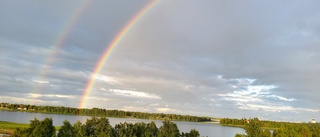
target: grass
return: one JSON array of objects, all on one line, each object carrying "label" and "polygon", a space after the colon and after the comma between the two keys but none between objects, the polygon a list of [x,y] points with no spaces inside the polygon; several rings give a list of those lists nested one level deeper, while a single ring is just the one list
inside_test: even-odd
[{"label": "grass", "polygon": [[28,128],[29,126],[29,124],[16,123],[12,122],[0,121],[0,129],[13,129],[13,130],[17,128]]},{"label": "grass", "polygon": [[[17,123],[4,121],[0,121],[0,134],[3,133],[9,134],[13,134],[17,127],[18,128],[27,128],[31,125],[27,124]],[[58,130],[62,127],[59,126],[55,126],[55,129]]]},{"label": "grass", "polygon": [[29,126],[29,124],[14,123],[12,122],[0,121],[0,133],[11,134],[13,134],[16,128],[28,128]]}]

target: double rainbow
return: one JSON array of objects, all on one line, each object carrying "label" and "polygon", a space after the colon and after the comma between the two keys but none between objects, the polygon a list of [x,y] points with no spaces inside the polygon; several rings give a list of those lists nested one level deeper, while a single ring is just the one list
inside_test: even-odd
[{"label": "double rainbow", "polygon": [[[55,56],[56,57],[60,50],[59,50],[67,38],[72,29],[80,18],[81,18],[81,15],[89,8],[93,1],[94,0],[84,0],[80,5],[75,11],[72,15],[72,16],[63,29],[63,30],[58,36],[50,51],[49,55],[46,59],[43,64],[44,64],[42,68],[41,69],[38,80],[41,81],[45,80],[48,72],[49,67],[53,65],[52,64],[54,63]],[[33,93],[39,93],[42,89],[42,88],[41,84],[37,84],[34,88],[33,91]]]},{"label": "double rainbow", "polygon": [[154,0],[149,3],[132,18],[117,34],[109,45],[107,45],[107,49],[105,51],[103,55],[98,62],[92,74],[90,79],[87,84],[81,99],[79,104],[79,108],[84,108],[86,104],[87,98],[95,82],[95,78],[99,73],[110,55],[113,50],[124,37],[132,27],[136,24],[138,20],[150,10],[158,1],[159,0]]}]

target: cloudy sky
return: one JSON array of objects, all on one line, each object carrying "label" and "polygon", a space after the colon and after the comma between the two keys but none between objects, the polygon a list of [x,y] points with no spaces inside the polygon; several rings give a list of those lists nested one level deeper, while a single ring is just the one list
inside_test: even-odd
[{"label": "cloudy sky", "polygon": [[[319,1],[309,1],[287,0],[283,1],[269,0],[262,1],[250,0],[245,1],[211,0],[196,1],[192,0],[159,0],[149,11],[142,16],[123,38],[121,42],[116,46],[100,72],[95,78],[95,83],[86,101],[85,107],[90,108],[94,107],[135,111],[184,114],[204,116],[239,118],[246,117],[256,117],[269,120],[310,121],[313,116],[320,120],[319,100],[320,96],[320,17]],[[72,107],[78,107],[87,84],[91,77],[95,67],[110,43],[119,31],[142,9],[152,1],[148,0],[129,1],[125,0],[101,1],[81,1],[77,0],[69,1],[7,1],[0,1],[0,102],[33,104],[40,105],[60,105]]]}]

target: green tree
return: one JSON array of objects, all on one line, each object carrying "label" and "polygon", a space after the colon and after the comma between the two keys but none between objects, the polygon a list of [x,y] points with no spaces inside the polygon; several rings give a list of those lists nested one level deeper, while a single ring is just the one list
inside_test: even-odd
[{"label": "green tree", "polygon": [[79,121],[77,121],[73,126],[75,134],[76,137],[82,137],[86,136],[85,126]]},{"label": "green tree", "polygon": [[260,135],[262,131],[261,128],[261,124],[258,118],[253,118],[255,119],[251,119],[250,118],[249,123],[245,124],[245,127],[244,128],[246,133],[248,137],[259,137],[259,135]]},{"label": "green tree", "polygon": [[85,136],[95,136],[93,135],[102,136],[100,137],[104,136],[113,137],[115,136],[114,131],[114,130],[110,124],[109,123],[108,119],[104,118],[106,117],[98,118],[94,117],[91,119],[87,119],[86,123],[84,127],[85,127]]},{"label": "green tree", "polygon": [[45,118],[44,120],[39,123],[41,124],[37,126],[34,130],[33,134],[37,136],[39,136],[39,135],[43,137],[54,137],[56,135],[56,131],[54,125],[53,127],[53,122],[51,118]]},{"label": "green tree", "polygon": [[246,135],[242,134],[236,134],[235,137],[248,137]]},{"label": "green tree", "polygon": [[146,137],[156,137],[158,133],[158,129],[155,123],[152,121],[152,122],[147,124],[147,128],[144,134]]},{"label": "green tree", "polygon": [[189,136],[186,137],[199,137],[200,135],[198,131],[194,129],[191,129],[190,134],[189,132]]},{"label": "green tree", "polygon": [[194,129],[190,129],[192,130],[188,133],[183,133],[182,131],[181,137],[199,137],[200,135],[198,131]]},{"label": "green tree", "polygon": [[168,121],[170,120],[165,120],[164,122],[163,120],[163,124],[159,129],[158,136],[161,137],[179,137],[180,135],[179,130],[176,124],[175,123]]},{"label": "green tree", "polygon": [[73,127],[69,122],[70,121],[65,120],[63,123],[63,124],[60,129],[58,135],[58,137],[75,137],[76,135],[75,136],[75,131]]},{"label": "green tree", "polygon": [[52,119],[50,118],[46,118],[42,121],[39,121],[39,120],[35,118],[35,119],[30,121],[30,127],[25,129],[17,129],[15,135],[13,136],[26,137],[54,137],[56,131],[54,125],[53,127]]}]

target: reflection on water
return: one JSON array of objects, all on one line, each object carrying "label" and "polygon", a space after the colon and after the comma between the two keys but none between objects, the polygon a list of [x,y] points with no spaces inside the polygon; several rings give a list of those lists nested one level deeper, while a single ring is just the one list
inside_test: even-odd
[{"label": "reflection on water", "polygon": [[[86,116],[67,115],[51,114],[32,113],[22,112],[0,111],[0,121],[6,121],[29,124],[31,119],[32,120],[35,118],[42,120],[47,117],[52,118],[53,120],[53,124],[57,126],[58,126],[62,125],[63,121],[67,120],[71,123],[75,123],[76,121],[80,121],[85,124],[86,119],[90,119],[92,117]],[[193,128],[199,131],[201,136],[218,137],[233,137],[237,133],[244,133],[244,130],[241,128],[229,127],[221,126],[218,124],[199,123],[193,122],[182,122],[174,121],[177,125],[181,133],[182,132],[188,132]],[[162,121],[156,120],[133,119],[131,119],[133,118],[108,118],[110,122],[110,123],[114,128],[115,124],[127,122],[128,123],[132,123],[143,122],[148,123],[152,121],[156,123],[157,127],[160,127],[162,125]]]}]

